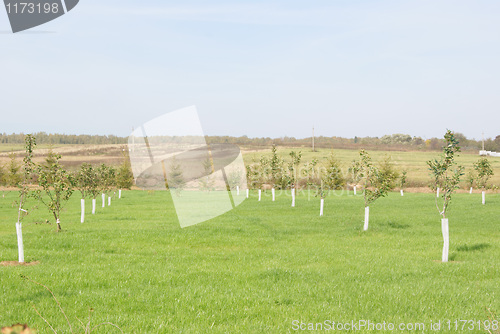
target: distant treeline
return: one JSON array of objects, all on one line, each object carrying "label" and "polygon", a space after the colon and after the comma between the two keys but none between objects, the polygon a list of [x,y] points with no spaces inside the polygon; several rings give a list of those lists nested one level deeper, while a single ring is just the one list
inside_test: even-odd
[{"label": "distant treeline", "polygon": [[[445,141],[441,138],[424,139],[406,134],[394,134],[380,137],[357,137],[351,138],[315,136],[315,148],[354,149],[364,148],[374,150],[441,150]],[[237,137],[223,136],[207,136],[208,143],[224,143],[235,144],[243,146],[260,148],[274,145],[292,147],[312,147],[312,138],[297,139],[293,137],[269,138],[271,137],[254,138],[250,138],[246,136]],[[96,145],[103,144],[127,144],[129,137],[120,137],[112,135],[107,136],[99,135],[80,135],[48,134],[44,132],[40,132],[33,135],[37,138],[37,144],[80,144],[85,145],[92,144]],[[471,139],[460,133],[455,133],[455,137],[459,140],[460,145],[463,150],[482,150],[482,141]],[[13,144],[24,144],[24,134],[6,134],[4,133],[0,135],[0,143]],[[485,140],[485,150],[500,152],[500,134],[494,138],[489,138]],[[182,142],[182,138],[178,139]]]},{"label": "distant treeline", "polygon": [[[394,134],[381,137],[356,137],[352,138],[330,137],[319,136],[314,139],[315,148],[353,149],[390,150],[441,150],[445,143],[444,139],[440,138],[433,138],[425,140],[420,137],[415,137],[405,134]],[[249,147],[253,146],[258,147],[271,147],[272,145],[292,147],[312,147],[312,137],[301,139],[297,139],[293,137],[272,138],[268,137],[264,138],[250,138],[246,136],[239,137],[219,136],[211,136],[207,138],[209,143],[225,143],[236,144]],[[455,136],[459,141],[462,150],[482,150],[482,141],[478,141],[473,139],[469,139],[464,135],[460,133],[455,133]],[[494,139],[486,139],[484,143],[485,150],[500,152],[500,134]]]},{"label": "distant treeline", "polygon": [[[97,145],[106,144],[127,144],[128,138],[111,135],[106,136],[102,135],[77,135],[55,134],[48,134],[44,132],[32,133],[36,138],[38,145],[43,144],[50,144],[54,145],[63,144],[69,144],[73,145],[84,144],[82,145],[89,144]],[[4,133],[0,135],[0,143],[7,144],[24,144],[25,138],[25,134],[8,134]]]}]

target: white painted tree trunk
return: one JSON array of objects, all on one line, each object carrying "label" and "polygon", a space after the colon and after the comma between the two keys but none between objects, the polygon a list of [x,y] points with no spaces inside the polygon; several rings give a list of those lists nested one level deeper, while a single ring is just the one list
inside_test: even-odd
[{"label": "white painted tree trunk", "polygon": [[246,189],[246,197],[248,200],[249,196],[249,189]]},{"label": "white painted tree trunk", "polygon": [[122,191],[120,188],[119,190],[119,198],[120,200],[122,195]]},{"label": "white painted tree trunk", "polygon": [[357,186],[355,186],[353,187],[354,193],[354,195],[357,195]]},{"label": "white painted tree trunk", "polygon": [[81,223],[84,223],[85,215],[85,199],[81,199]]},{"label": "white painted tree trunk", "polygon": [[105,205],[105,194],[102,194],[102,206],[104,209]]},{"label": "white painted tree trunk", "polygon": [[369,226],[369,207],[367,207],[369,206],[365,207],[365,216],[364,227],[364,231],[367,231]]},{"label": "white painted tree trunk", "polygon": [[440,193],[440,189],[438,186],[437,190],[436,197],[439,197]]},{"label": "white painted tree trunk", "polygon": [[442,258],[442,262],[448,262],[449,244],[449,226],[448,219],[443,218],[442,221],[442,226],[443,242],[444,240],[443,247]]},{"label": "white painted tree trunk", "polygon": [[482,204],[485,205],[485,191],[482,191]]},{"label": "white painted tree trunk", "polygon": [[260,202],[261,201],[261,197],[262,191],[260,188],[258,191],[258,201]]},{"label": "white painted tree trunk", "polygon": [[238,197],[240,195],[240,191],[239,186],[236,186],[237,194]]},{"label": "white painted tree trunk", "polygon": [[96,198],[92,199],[92,214],[95,214],[96,210],[96,199],[94,199]]},{"label": "white painted tree trunk", "polygon": [[276,189],[272,188],[272,200],[274,203],[275,199],[275,190]]},{"label": "white painted tree trunk", "polygon": [[401,196],[404,196],[404,191],[402,189],[400,190]]},{"label": "white painted tree trunk", "polygon": [[320,204],[320,217],[323,216],[324,210],[324,200],[322,197]]},{"label": "white painted tree trunk", "polygon": [[292,205],[290,206],[295,207],[295,188],[292,188],[291,192],[292,198]]},{"label": "white painted tree trunk", "polygon": [[22,224],[21,222],[17,222],[16,225],[17,236],[18,244],[18,254],[20,264],[25,262],[24,257],[24,250],[22,232]]},{"label": "white painted tree trunk", "polygon": [[58,228],[58,232],[60,229],[60,220],[58,219],[57,218],[56,223]]},{"label": "white painted tree trunk", "polygon": [[111,206],[111,196],[108,196],[108,206]]},{"label": "white painted tree trunk", "polygon": [[471,187],[470,189],[470,193],[471,195],[473,191],[473,187]]}]

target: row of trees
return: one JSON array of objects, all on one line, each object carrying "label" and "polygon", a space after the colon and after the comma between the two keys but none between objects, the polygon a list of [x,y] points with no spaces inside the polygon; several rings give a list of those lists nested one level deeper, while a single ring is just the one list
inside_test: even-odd
[{"label": "row of trees", "polygon": [[19,203],[19,221],[30,211],[25,207],[29,199],[33,199],[46,207],[55,219],[58,231],[61,231],[60,219],[61,211],[76,190],[80,192],[82,199],[93,198],[93,213],[95,213],[95,201],[99,194],[110,195],[118,189],[130,189],[133,184],[133,177],[128,159],[118,168],[104,164],[93,166],[87,163],[82,164],[78,170],[71,172],[65,169],[60,163],[61,155],[57,154],[50,150],[43,163],[34,163],[33,158],[33,152],[37,142],[33,135],[27,135],[25,139],[26,154],[23,160],[23,165],[16,167],[17,171],[21,171],[20,175],[16,174],[16,181],[11,184],[20,188]]},{"label": "row of trees", "polygon": [[[426,140],[420,137],[407,134],[393,134],[380,137],[359,137],[349,138],[320,136],[315,138],[315,146],[318,148],[349,148],[354,149],[358,148],[381,149],[401,149],[440,150],[446,141],[441,138],[431,138]],[[296,147],[304,146],[308,148],[311,144],[312,138],[307,138],[299,139],[292,137],[270,138],[271,137],[253,138],[246,136],[235,137],[227,136],[210,136],[206,139],[208,143],[226,143],[247,146],[252,146],[269,147],[273,145]],[[35,134],[38,144],[127,144],[128,138],[111,135],[107,136],[97,135],[78,135],[48,134],[44,132],[40,132]],[[460,133],[454,133],[455,137],[463,149],[478,150],[482,149],[482,141],[471,139]],[[24,143],[25,134],[8,134],[4,133],[0,135],[0,143],[19,144]],[[500,151],[500,134],[494,138],[489,138],[485,140],[485,149],[491,151]]]}]

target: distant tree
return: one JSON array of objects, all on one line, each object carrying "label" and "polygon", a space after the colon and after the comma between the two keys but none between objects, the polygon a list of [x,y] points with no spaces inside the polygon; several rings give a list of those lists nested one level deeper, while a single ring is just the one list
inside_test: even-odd
[{"label": "distant tree", "polygon": [[0,165],[0,186],[5,186],[6,184],[6,176],[7,176],[3,165]]},{"label": "distant tree", "polygon": [[95,174],[92,166],[88,163],[83,163],[78,170],[73,173],[73,177],[75,189],[79,191],[82,199],[88,198],[91,194],[90,190],[95,182]]},{"label": "distant tree", "polygon": [[465,173],[463,173],[464,168],[462,166],[458,166],[455,160],[455,154],[461,151],[458,141],[450,130],[447,131],[444,137],[446,144],[443,149],[443,153],[440,160],[426,161],[432,174],[433,183],[435,187],[441,186],[442,190],[442,202],[438,204],[438,196],[435,197],[435,203],[439,213],[442,217],[442,227],[444,240],[442,260],[444,262],[448,262],[449,240],[449,233],[448,220],[446,217],[446,213],[450,203],[453,194],[459,186],[461,176]]},{"label": "distant tree", "polygon": [[12,187],[17,187],[21,181],[22,179],[21,172],[20,174],[21,165],[17,162],[16,158],[16,154],[12,152],[12,153],[9,154],[10,161],[8,169],[7,180],[7,184]]},{"label": "distant tree", "polygon": [[298,187],[298,169],[302,158],[302,154],[300,150],[299,152],[292,151],[289,154],[291,158],[291,160],[288,166],[288,167],[290,174],[290,183],[293,189]]},{"label": "distant tree", "polygon": [[362,167],[360,162],[358,161],[353,161],[350,166],[348,170],[348,171],[350,175],[350,181],[351,181],[353,185],[354,191],[356,194],[356,188],[362,177],[361,172]]},{"label": "distant tree", "polygon": [[396,169],[389,155],[387,155],[379,165],[379,174],[380,172],[382,178],[389,181],[390,182],[389,187],[390,185],[390,189],[394,189],[396,186],[396,180],[400,177],[399,173]]},{"label": "distant tree", "polygon": [[126,156],[123,162],[117,172],[116,177],[116,183],[118,188],[121,189],[131,189],[134,183],[134,178],[129,158]]},{"label": "distant tree", "polygon": [[107,195],[110,196],[112,191],[112,190],[116,188],[116,170],[113,166],[109,166],[105,164],[101,164],[98,168],[97,171],[99,182],[100,189],[102,193]]},{"label": "distant tree", "polygon": [[476,182],[478,186],[478,187],[482,189],[482,204],[485,204],[485,190],[487,189],[487,185],[488,181],[494,173],[490,163],[488,159],[486,158],[481,158],[475,163],[474,164],[474,169],[476,173]]},{"label": "distant tree", "polygon": [[476,173],[476,180],[478,187],[484,190],[487,188],[487,184],[489,180],[494,173],[490,163],[488,159],[486,158],[481,158],[476,162],[474,164],[474,169]]},{"label": "distant tree", "polygon": [[332,151],[327,161],[326,166],[325,174],[322,179],[322,188],[326,190],[333,190],[342,189],[345,185],[345,179],[342,173],[339,162]]},{"label": "distant tree", "polygon": [[56,221],[57,231],[61,231],[60,217],[61,212],[73,193],[74,182],[71,174],[66,171],[60,164],[61,156],[50,150],[44,164],[37,166],[38,181],[40,188],[35,191],[35,196],[40,202],[44,204],[53,215]]},{"label": "distant tree", "polygon": [[[200,190],[209,192],[214,190],[215,188],[215,182],[213,174],[213,169],[214,171],[213,165],[211,159],[207,158],[207,159],[203,161],[204,176],[199,180],[199,186]],[[247,166],[247,178],[248,176],[250,166]]]},{"label": "distant tree", "polygon": [[317,190],[321,188],[321,184],[322,180],[321,179],[320,174],[317,170],[317,167],[319,160],[315,158],[312,159],[312,160],[304,164],[302,171],[302,175],[303,179],[309,188],[313,188]]},{"label": "distant tree", "polygon": [[276,145],[272,145],[272,150],[271,157],[269,161],[269,166],[270,172],[271,182],[274,187],[278,189],[284,189],[290,184],[290,180],[285,173],[284,164],[284,160],[277,154],[277,150]]},{"label": "distant tree", "polygon": [[474,170],[475,169],[470,169],[467,174],[465,181],[468,188],[471,189],[473,188],[476,177]]},{"label": "distant tree", "polygon": [[186,184],[186,182],[183,176],[183,172],[180,164],[179,164],[174,156],[171,162],[169,169],[169,175],[167,179],[168,183],[168,187],[170,190],[174,190],[177,196],[181,196],[180,195]]},{"label": "distant tree", "polygon": [[400,186],[400,190],[403,191],[407,182],[407,170],[403,170],[401,173],[399,185]]},{"label": "distant tree", "polygon": [[499,135],[497,136],[496,136],[494,140],[495,146],[495,151],[500,152],[500,135]]}]

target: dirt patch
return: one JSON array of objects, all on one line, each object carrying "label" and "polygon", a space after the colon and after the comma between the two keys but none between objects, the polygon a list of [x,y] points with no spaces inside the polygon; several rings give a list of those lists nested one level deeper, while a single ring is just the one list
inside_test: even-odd
[{"label": "dirt patch", "polygon": [[29,266],[38,265],[39,263],[39,261],[29,262],[28,263],[24,262],[21,263],[17,261],[2,261],[4,262],[0,262],[0,266]]}]

